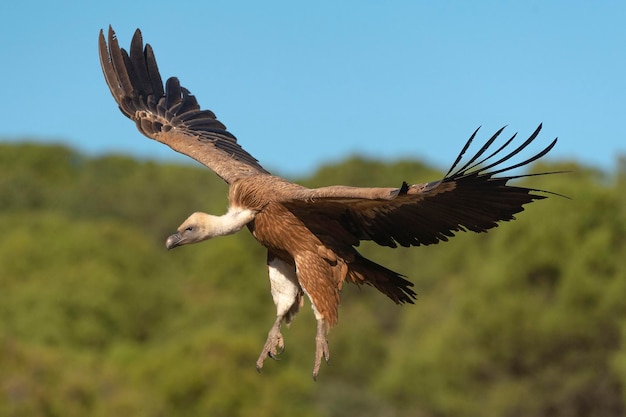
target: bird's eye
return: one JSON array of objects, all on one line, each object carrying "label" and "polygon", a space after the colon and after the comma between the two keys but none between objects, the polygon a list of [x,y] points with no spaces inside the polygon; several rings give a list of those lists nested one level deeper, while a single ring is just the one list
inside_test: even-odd
[{"label": "bird's eye", "polygon": [[184,230],[189,231],[193,231],[193,227],[191,226],[188,227]]}]

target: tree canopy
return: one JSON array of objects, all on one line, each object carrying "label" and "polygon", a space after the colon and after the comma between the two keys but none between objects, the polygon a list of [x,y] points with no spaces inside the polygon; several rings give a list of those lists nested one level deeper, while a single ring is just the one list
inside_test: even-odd
[{"label": "tree canopy", "polygon": [[[568,174],[528,178],[523,184],[564,194],[572,199],[554,197],[529,205],[516,218],[485,234],[461,233],[446,243],[425,247],[392,250],[365,244],[359,249],[374,260],[406,275],[414,284],[419,297],[415,305],[398,307],[370,287],[344,286],[339,324],[328,336],[333,358],[315,383],[310,379],[315,322],[310,308],[305,307],[285,334],[286,348],[279,363],[268,362],[259,376],[254,364],[275,314],[267,280],[264,249],[246,232],[166,253],[163,240],[194,210],[221,213],[227,208],[226,185],[208,170],[199,167],[142,161],[119,155],[88,157],[62,146],[0,143],[0,416],[230,416],[234,415],[277,416],[620,416],[626,413],[626,301],[626,161],[613,173],[570,162],[535,164],[533,171],[570,170]],[[338,184],[380,186],[435,180],[443,173],[418,161],[384,162],[357,157],[320,168],[314,175],[297,181],[308,186]]]}]

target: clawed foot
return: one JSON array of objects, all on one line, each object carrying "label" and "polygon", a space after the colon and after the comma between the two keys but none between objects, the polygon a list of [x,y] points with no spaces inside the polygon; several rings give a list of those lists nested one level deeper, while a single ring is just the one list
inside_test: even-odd
[{"label": "clawed foot", "polygon": [[257,372],[261,372],[262,367],[265,360],[268,357],[275,360],[279,360],[278,356],[284,351],[284,340],[282,335],[280,331],[280,321],[277,320],[273,327],[269,330],[268,337],[262,351],[256,363]]},{"label": "clawed foot", "polygon": [[318,328],[318,333],[316,336],[316,344],[315,361],[313,371],[313,377],[314,381],[316,381],[320,366],[323,357],[328,365],[330,354],[327,339],[325,335],[326,332],[322,329]]},{"label": "clawed foot", "polygon": [[[275,360],[279,360],[278,356],[284,351],[284,340],[279,328],[283,318],[278,318],[268,333],[268,336],[262,351],[256,363],[257,372],[261,372],[265,360],[269,357]],[[319,371],[322,361],[322,357],[327,363],[329,362],[330,354],[326,333],[327,333],[325,324],[323,320],[318,320],[318,327],[315,339],[316,343],[315,359],[312,377],[316,381]]]}]

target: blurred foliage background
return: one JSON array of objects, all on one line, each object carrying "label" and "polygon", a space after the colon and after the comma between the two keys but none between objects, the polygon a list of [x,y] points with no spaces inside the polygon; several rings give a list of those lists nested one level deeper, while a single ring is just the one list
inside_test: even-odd
[{"label": "blurred foliage background", "polygon": [[[344,287],[339,325],[330,333],[331,364],[322,368],[317,384],[311,379],[316,321],[306,305],[289,329],[285,329],[286,349],[279,362],[268,361],[260,375],[254,365],[275,315],[265,268],[265,250],[246,232],[167,253],[163,241],[189,213],[198,210],[219,213],[226,209],[226,186],[208,170],[199,167],[140,161],[122,156],[87,157],[61,146],[0,143],[0,416],[272,416],[623,416],[626,410],[626,160],[613,173],[570,162],[533,165],[532,171],[572,169],[570,174],[531,178],[523,184],[562,193],[573,199],[554,197],[532,204],[514,221],[485,234],[461,234],[444,245],[392,250],[363,244],[362,253],[411,278],[420,297],[415,305],[398,307],[370,287]],[[295,179],[308,186],[338,184],[381,186],[438,179],[443,174],[415,160],[385,163],[355,157],[319,169],[312,177]]]}]

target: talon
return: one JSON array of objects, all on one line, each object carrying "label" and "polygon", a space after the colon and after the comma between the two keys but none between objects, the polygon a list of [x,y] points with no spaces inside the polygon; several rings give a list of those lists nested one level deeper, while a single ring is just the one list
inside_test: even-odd
[{"label": "talon", "polygon": [[[282,334],[280,337],[280,341],[278,342],[276,346],[274,346],[272,350],[270,350],[267,354],[267,356],[274,360],[279,361],[280,359],[278,356],[282,354],[284,351],[284,342],[282,339]],[[280,349],[276,349],[277,346]]]},{"label": "talon", "polygon": [[316,381],[318,376],[322,358],[323,357],[328,365],[330,356],[327,338],[326,339],[325,332],[325,328],[322,321],[321,325],[318,325],[318,331],[316,337],[316,343],[315,360],[313,372],[313,380]]},{"label": "talon", "polygon": [[277,356],[281,354],[279,353],[273,354],[272,352],[268,352],[268,357],[276,361],[280,361],[281,359]]},{"label": "talon", "polygon": [[276,320],[276,321],[270,330],[266,341],[262,351],[257,361],[256,366],[258,372],[260,373],[266,358],[269,357],[274,360],[281,360],[277,357],[284,351],[284,340],[282,335],[280,331],[280,324],[282,320],[282,317]]}]

